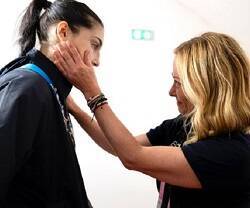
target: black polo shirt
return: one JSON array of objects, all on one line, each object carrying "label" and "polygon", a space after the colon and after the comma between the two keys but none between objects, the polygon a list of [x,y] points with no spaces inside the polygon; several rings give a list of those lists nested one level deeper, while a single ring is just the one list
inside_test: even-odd
[{"label": "black polo shirt", "polygon": [[183,143],[187,137],[182,119],[180,116],[176,118],[164,121],[162,124],[155,128],[150,130],[147,135],[152,145],[180,146],[188,162],[202,185],[202,189],[197,189],[185,188],[166,184],[164,192],[163,201],[161,208],[167,208],[170,199],[170,207],[173,208],[250,208],[250,135],[239,132],[224,133],[213,137],[212,136],[194,143],[183,146]]},{"label": "black polo shirt", "polygon": [[69,93],[72,87],[57,69],[53,63],[39,51],[33,49],[28,54],[13,61],[1,70],[0,81],[0,207],[17,208],[84,208],[89,207],[86,193],[75,151],[74,146],[67,132],[66,132],[62,114],[57,101],[47,82],[39,75],[31,71],[18,68],[27,63],[33,63],[40,67],[51,79],[58,91],[61,101],[65,107],[65,100]]}]

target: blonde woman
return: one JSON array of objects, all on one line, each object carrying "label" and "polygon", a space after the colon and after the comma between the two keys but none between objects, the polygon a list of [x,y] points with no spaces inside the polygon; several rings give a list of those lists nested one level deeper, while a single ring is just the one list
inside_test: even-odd
[{"label": "blonde woman", "polygon": [[91,52],[86,52],[86,56],[82,60],[74,46],[68,43],[60,46],[54,55],[55,61],[59,68],[69,81],[82,91],[90,108],[95,115],[97,121],[91,126],[90,118],[71,100],[68,105],[72,113],[83,127],[98,144],[108,151],[118,156],[126,168],[144,173],[161,181],[158,207],[165,208],[169,207],[174,208],[245,208],[250,207],[250,82],[250,65],[245,53],[234,39],[224,34],[212,33],[203,34],[183,43],[175,49],[175,57],[173,71],[174,84],[170,90],[170,95],[176,97],[177,105],[181,115],[174,119],[165,121],[160,125],[143,135],[135,137],[131,134],[113,112],[101,90],[95,76],[93,68],[87,58]]}]

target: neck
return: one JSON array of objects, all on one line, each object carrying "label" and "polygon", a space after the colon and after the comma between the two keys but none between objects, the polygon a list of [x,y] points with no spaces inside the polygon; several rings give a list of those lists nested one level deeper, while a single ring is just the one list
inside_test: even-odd
[{"label": "neck", "polygon": [[48,44],[42,44],[40,48],[40,52],[44,54],[49,60],[53,62],[53,51],[52,47]]}]

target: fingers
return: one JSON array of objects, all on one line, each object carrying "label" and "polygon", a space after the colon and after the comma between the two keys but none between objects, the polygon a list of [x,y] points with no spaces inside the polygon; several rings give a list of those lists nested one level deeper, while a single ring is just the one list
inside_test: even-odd
[{"label": "fingers", "polygon": [[85,64],[89,67],[92,67],[91,59],[90,55],[91,57],[91,55],[90,51],[86,50],[84,53],[84,55],[83,60]]},{"label": "fingers", "polygon": [[72,44],[68,41],[67,42],[60,44],[56,45],[54,48],[54,61],[59,68],[65,72],[66,72],[69,70],[73,71],[83,67],[86,68],[92,68],[91,59],[91,55],[90,51],[84,51],[84,54],[82,58],[77,48]]},{"label": "fingers", "polygon": [[54,51],[53,55],[54,63],[64,76],[67,76],[67,68],[64,60],[60,53],[56,50],[57,51]]},{"label": "fingers", "polygon": [[82,59],[80,53],[76,47],[68,41],[67,40],[66,45],[73,58],[76,64],[77,63],[78,63],[82,61]]},{"label": "fingers", "polygon": [[58,45],[56,47],[58,51],[59,51],[61,55],[64,60],[65,61],[61,63],[66,66],[63,66],[69,68],[71,67],[76,64],[75,63],[75,62],[72,56],[69,48],[68,48],[66,43],[62,43],[64,44]]},{"label": "fingers", "polygon": [[54,48],[53,56],[54,62],[63,75],[67,78],[69,82],[71,82],[74,86],[83,91],[89,91],[94,87],[98,86],[93,67],[91,63],[91,55],[90,51],[85,50],[82,58],[76,47],[72,44],[68,42],[69,43],[64,43],[56,45]]},{"label": "fingers", "polygon": [[[58,68],[63,74],[64,76],[68,77],[69,71],[70,70],[75,70],[75,69],[81,60],[78,59],[76,63],[76,60],[74,60],[74,56],[77,56],[77,53],[73,53],[71,49],[72,46],[69,47],[68,44],[64,43],[54,46],[54,50],[53,54],[54,62]],[[78,55],[79,57],[79,54]]]}]

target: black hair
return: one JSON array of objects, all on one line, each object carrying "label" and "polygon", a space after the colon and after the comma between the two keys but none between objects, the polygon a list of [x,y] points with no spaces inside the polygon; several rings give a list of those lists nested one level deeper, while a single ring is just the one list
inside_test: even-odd
[{"label": "black hair", "polygon": [[[79,27],[85,27],[91,29],[98,22],[103,28],[103,24],[101,20],[88,6],[83,3],[73,0],[56,0],[52,3],[46,0],[33,0],[28,7],[21,21],[21,24],[19,30],[19,34],[20,36],[18,42],[20,46],[20,55],[22,56],[24,55],[35,46],[36,40],[36,34],[40,41],[44,41],[48,40],[48,29],[51,25],[60,21],[66,21],[72,31],[77,34]],[[43,8],[45,11],[42,13]]]}]

